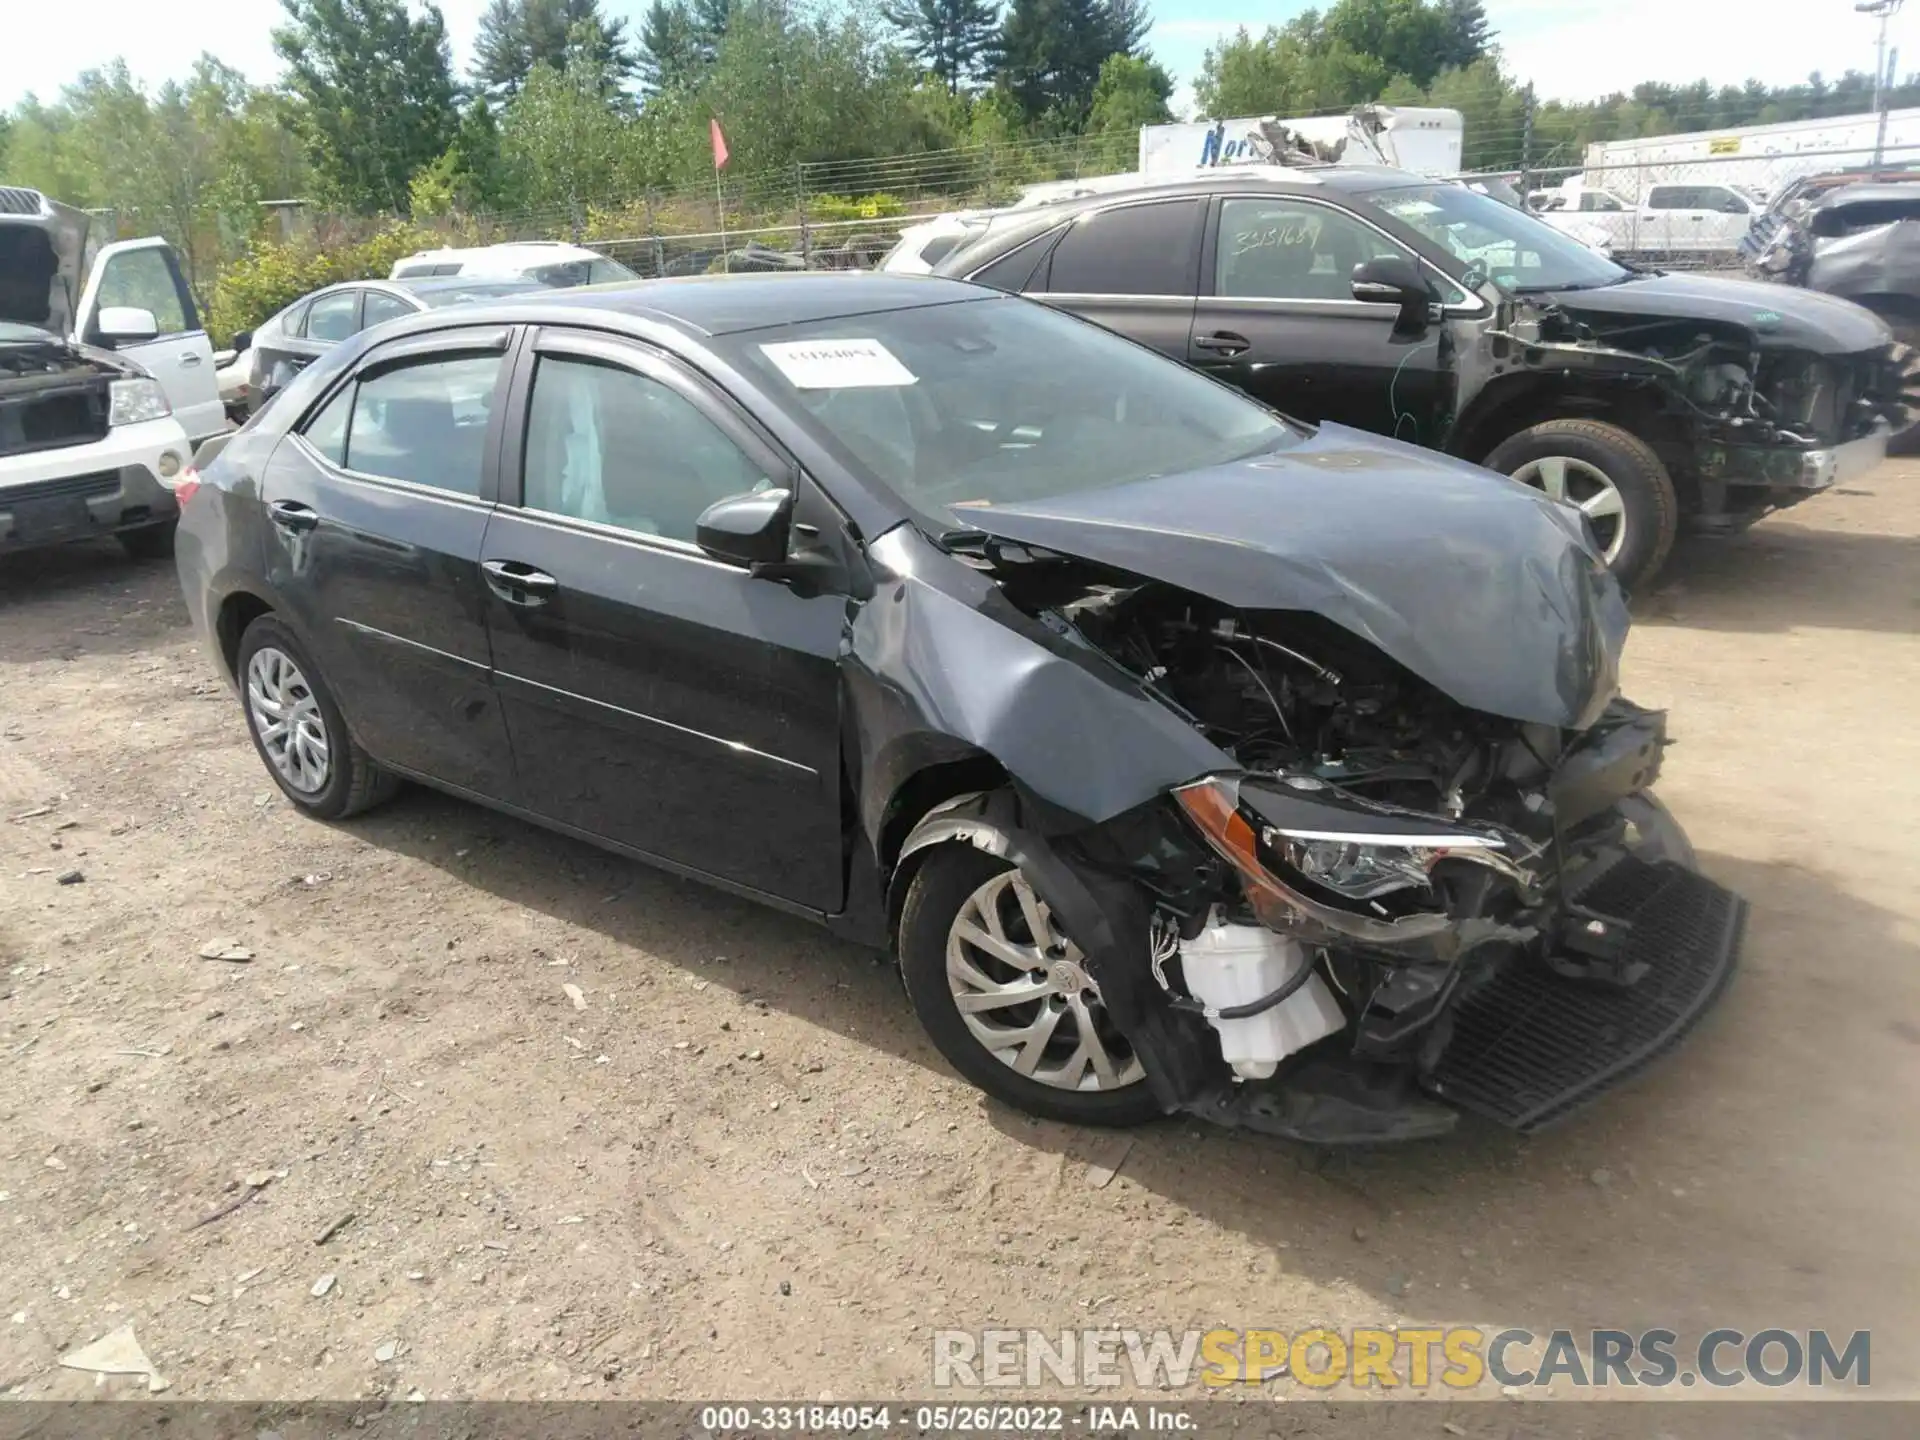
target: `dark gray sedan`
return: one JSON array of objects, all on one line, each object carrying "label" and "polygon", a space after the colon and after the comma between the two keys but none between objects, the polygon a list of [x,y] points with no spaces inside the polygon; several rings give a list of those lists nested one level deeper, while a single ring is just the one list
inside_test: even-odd
[{"label": "dark gray sedan", "polygon": [[1068,314],[969,284],[929,278],[799,274],[674,280],[439,310],[353,337],[307,370],[183,486],[178,561],[187,603],[271,778],[297,809],[331,820],[375,804],[410,778],[809,918],[898,955],[910,1000],[939,1051],[983,1090],[1042,1117],[1114,1125],[1175,1111],[1326,1143],[1430,1136],[1471,1110],[1525,1130],[1559,1118],[1670,1045],[1719,995],[1735,961],[1743,904],[1695,871],[1684,835],[1651,796],[1666,722],[1617,694],[1626,609],[1579,516],[1534,491],[1448,457],[1333,425],[1299,428],[1220,383]]}]

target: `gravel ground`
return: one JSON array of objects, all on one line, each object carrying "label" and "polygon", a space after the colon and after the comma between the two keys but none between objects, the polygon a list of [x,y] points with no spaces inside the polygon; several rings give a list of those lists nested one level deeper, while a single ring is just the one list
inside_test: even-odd
[{"label": "gravel ground", "polygon": [[[280,800],[246,742],[238,708],[194,646],[169,565],[131,566],[109,545],[0,560],[0,1392],[37,1398],[137,1391],[56,1365],[65,1352],[128,1322],[175,1397],[925,1396],[933,1328],[1425,1323],[1875,1329],[1874,1393],[1920,1393],[1909,1336],[1920,1319],[1920,1248],[1911,1244],[1920,1084],[1920,729],[1920,465],[1894,463],[1867,482],[1680,560],[1671,583],[1644,604],[1626,667],[1629,694],[1675,712],[1664,797],[1691,831],[1708,871],[1754,901],[1746,964],[1724,1004],[1669,1062],[1559,1130],[1527,1143],[1483,1129],[1402,1150],[1334,1155],[1169,1121],[1117,1138],[1033,1122],[987,1103],[947,1071],[918,1031],[890,967],[805,925],[421,790],[341,827],[304,821]],[[200,958],[214,940],[243,946],[250,962]]]}]

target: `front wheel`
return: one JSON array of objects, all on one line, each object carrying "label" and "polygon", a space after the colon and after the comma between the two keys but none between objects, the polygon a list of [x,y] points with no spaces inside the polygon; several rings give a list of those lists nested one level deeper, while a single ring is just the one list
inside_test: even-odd
[{"label": "front wheel", "polygon": [[930,850],[909,886],[899,928],[899,956],[908,997],[933,1043],[961,1075],[989,1094],[1031,1115],[1068,1123],[1120,1126],[1142,1123],[1160,1114],[1139,1059],[1111,1021],[1079,948],[1060,931],[1047,904],[1020,869],[965,844],[947,844]]},{"label": "front wheel", "polygon": [[1599,421],[1567,419],[1544,422],[1508,438],[1485,459],[1486,466],[1545,492],[1549,497],[1580,510],[1587,519],[1607,563],[1622,584],[1630,587],[1652,578],[1664,564],[1678,531],[1678,505],[1673,483],[1658,455],[1643,440],[1618,426]]}]

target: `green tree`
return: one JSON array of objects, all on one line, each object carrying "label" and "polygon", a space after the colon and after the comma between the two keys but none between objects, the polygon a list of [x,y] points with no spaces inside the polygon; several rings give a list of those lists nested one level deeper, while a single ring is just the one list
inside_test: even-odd
[{"label": "green tree", "polygon": [[1485,13],[1483,0],[1444,0],[1441,9],[1439,65],[1441,69],[1461,69],[1491,56],[1495,37]]},{"label": "green tree", "polygon": [[882,0],[881,15],[901,33],[907,51],[954,94],[978,80],[993,64],[999,26],[996,6],[988,0]]},{"label": "green tree", "polygon": [[1161,64],[1143,57],[1114,53],[1103,62],[1093,95],[1087,129],[1093,132],[1118,132],[1134,136],[1143,125],[1164,123],[1172,118],[1169,106],[1175,82]]},{"label": "green tree", "polygon": [[634,77],[640,62],[627,36],[625,19],[606,17],[598,0],[490,0],[476,30],[474,62],[470,73],[477,86],[498,103],[518,93],[536,64],[544,63],[557,71],[567,68],[569,46],[577,46],[585,35],[607,93],[621,88]]},{"label": "green tree", "polygon": [[574,222],[584,222],[586,204],[612,195],[617,188],[625,119],[606,102],[600,88],[601,75],[590,54],[577,51],[563,71],[542,62],[536,64],[503,114],[500,126],[500,154],[519,205],[528,209],[565,208]]},{"label": "green tree", "polygon": [[298,103],[293,115],[324,197],[353,210],[405,212],[412,175],[444,154],[458,128],[450,49],[441,12],[428,2],[418,18],[410,18],[405,0],[282,0],[290,22],[273,33],[273,45],[286,67],[285,86]]},{"label": "green tree", "polygon": [[653,0],[642,19],[640,34],[640,70],[644,87],[652,94],[689,82],[708,59],[696,19],[687,0]]},{"label": "green tree", "polygon": [[999,82],[1017,99],[1028,119],[1056,130],[1078,131],[1085,122],[1103,62],[1112,54],[1136,54],[1151,22],[1138,0],[1013,0],[1001,27]]}]

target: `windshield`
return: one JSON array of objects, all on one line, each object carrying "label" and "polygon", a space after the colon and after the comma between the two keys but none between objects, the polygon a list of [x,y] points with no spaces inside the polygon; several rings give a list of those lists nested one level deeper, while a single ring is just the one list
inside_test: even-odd
[{"label": "windshield", "polygon": [[1289,445],[1298,437],[1282,420],[1238,393],[1114,334],[1032,302],[1006,297],[796,324],[728,337],[735,361],[763,376],[772,397],[855,468],[880,480],[918,512],[966,524],[966,506],[1015,503],[1201,469]]},{"label": "windshield", "polygon": [[1465,265],[1475,286],[1486,278],[1511,293],[1594,288],[1624,281],[1630,272],[1569,236],[1522,212],[1460,186],[1432,185],[1379,192],[1370,197],[1381,209],[1447,249]]},{"label": "windshield", "polygon": [[624,281],[633,281],[639,278],[634,272],[618,262],[603,257],[591,259],[578,259],[531,267],[520,272],[528,279],[550,288],[563,288]]}]

